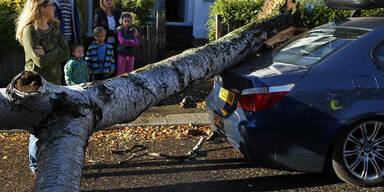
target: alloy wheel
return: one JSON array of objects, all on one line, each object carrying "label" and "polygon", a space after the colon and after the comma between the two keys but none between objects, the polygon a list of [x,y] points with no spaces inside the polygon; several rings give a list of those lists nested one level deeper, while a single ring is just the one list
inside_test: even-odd
[{"label": "alloy wheel", "polygon": [[344,142],[343,149],[343,159],[346,167],[350,173],[359,179],[366,181],[382,179],[384,172],[384,123],[379,121],[369,121],[364,123],[360,124],[351,131],[347,136]]}]

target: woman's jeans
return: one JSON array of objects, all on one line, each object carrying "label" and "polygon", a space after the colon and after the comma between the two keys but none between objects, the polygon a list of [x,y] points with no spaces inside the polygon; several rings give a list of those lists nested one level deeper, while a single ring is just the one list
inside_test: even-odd
[{"label": "woman's jeans", "polygon": [[32,172],[36,172],[37,168],[37,159],[38,147],[39,139],[34,136],[35,135],[30,134],[29,147],[29,153],[30,169]]}]

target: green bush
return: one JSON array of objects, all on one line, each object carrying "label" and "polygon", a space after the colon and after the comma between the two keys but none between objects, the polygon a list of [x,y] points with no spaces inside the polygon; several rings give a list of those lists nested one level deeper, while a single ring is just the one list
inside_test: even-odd
[{"label": "green bush", "polygon": [[[217,0],[214,4],[210,9],[210,18],[207,24],[209,30],[208,39],[211,41],[215,40],[216,26],[215,16],[220,15],[223,19],[224,24],[232,23],[246,24],[252,22],[256,17],[256,16],[264,2],[264,0]],[[308,28],[312,28],[338,19],[345,18],[349,17],[353,11],[349,10],[335,10],[330,8],[326,6],[323,0],[299,0],[299,10],[302,14],[303,21]],[[384,16],[384,8],[379,8],[381,9],[363,10],[362,12],[362,16]]]},{"label": "green bush", "polygon": [[209,40],[212,41],[215,39],[215,34],[216,30],[215,25],[215,19],[216,15],[222,16],[224,24],[235,23],[242,25],[247,24],[251,22],[255,19],[257,14],[261,8],[265,0],[217,0],[210,8],[210,12],[209,14],[210,18],[207,24],[209,32],[208,37]]},{"label": "green bush", "polygon": [[15,20],[22,9],[24,5],[25,1],[26,0],[0,0],[0,42],[2,42],[0,46],[0,47],[4,47],[8,45],[15,44],[17,43],[15,39]]},{"label": "green bush", "polygon": [[312,28],[319,25],[330,22],[336,19],[345,18],[349,16],[351,12],[352,11],[346,10],[334,10],[326,6],[325,5],[324,1],[314,0],[302,0],[301,2],[300,0],[299,10],[301,11],[303,20],[305,24],[307,27]]},{"label": "green bush", "polygon": [[115,2],[117,7],[119,7],[124,11],[126,11],[131,12],[134,18],[134,24],[137,25],[145,25],[149,23],[154,22],[154,16],[153,12],[154,4],[154,0],[118,0],[116,1]]},{"label": "green bush", "polygon": [[[323,24],[334,21],[335,20],[343,18],[347,18],[352,14],[352,10],[338,10],[332,9],[326,6],[323,0],[301,0],[300,3],[299,10],[301,11],[303,20],[306,25],[310,28]],[[362,12],[362,16],[384,16],[384,9],[380,8],[382,9],[363,10]]]}]

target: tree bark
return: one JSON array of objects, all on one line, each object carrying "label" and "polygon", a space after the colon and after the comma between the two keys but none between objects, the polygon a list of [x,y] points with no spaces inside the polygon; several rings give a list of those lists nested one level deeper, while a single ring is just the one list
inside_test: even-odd
[{"label": "tree bark", "polygon": [[298,13],[293,14],[291,9],[285,10],[288,0],[280,0],[274,4],[272,0],[271,8],[279,10],[277,16],[264,20],[261,16],[259,21],[252,23],[232,32],[220,39],[202,47],[188,50],[179,55],[167,59],[113,79],[82,84],[76,86],[64,87],[51,84],[35,73],[31,72],[24,72],[14,78],[6,89],[0,89],[0,129],[24,129],[35,135],[40,139],[38,159],[38,167],[35,191],[79,191],[84,153],[88,138],[93,132],[115,124],[132,121],[144,111],[158,103],[169,96],[180,92],[193,83],[210,78],[231,67],[247,56],[258,51],[265,41],[280,31],[291,26],[303,26]]}]

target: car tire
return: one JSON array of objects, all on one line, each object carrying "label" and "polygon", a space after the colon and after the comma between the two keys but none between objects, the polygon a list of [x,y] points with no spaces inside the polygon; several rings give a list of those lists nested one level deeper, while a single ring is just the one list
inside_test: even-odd
[{"label": "car tire", "polygon": [[337,176],[345,182],[360,186],[370,187],[382,185],[384,184],[384,122],[376,119],[358,123],[346,129],[333,146],[332,155],[332,166]]}]

